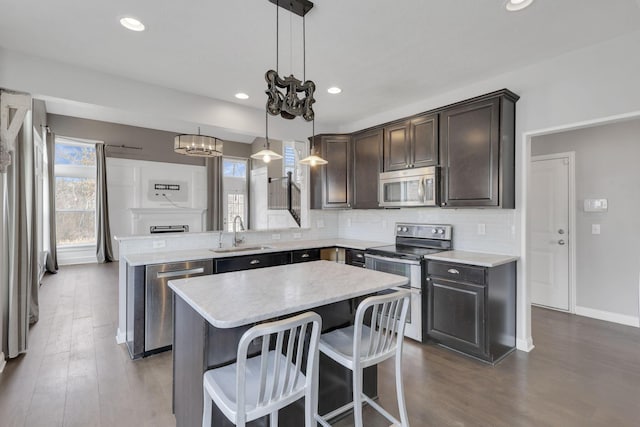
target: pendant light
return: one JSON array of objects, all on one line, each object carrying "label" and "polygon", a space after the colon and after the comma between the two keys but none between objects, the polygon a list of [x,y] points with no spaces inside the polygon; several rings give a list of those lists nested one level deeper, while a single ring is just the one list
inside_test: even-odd
[{"label": "pendant light", "polygon": [[223,155],[223,142],[217,138],[200,134],[200,127],[198,127],[198,134],[184,134],[175,136],[174,141],[174,152],[188,156],[203,157],[219,157]]},{"label": "pendant light", "polygon": [[[300,164],[315,166],[329,163],[314,153],[315,127],[315,114],[312,107],[315,102],[314,96],[315,82],[306,79],[306,26],[305,15],[314,7],[313,3],[307,0],[288,0],[288,10],[292,14],[302,16],[303,32],[303,81],[297,79],[293,74],[287,77],[280,77],[279,72],[279,16],[280,0],[268,0],[276,5],[276,70],[269,70],[264,74],[267,85],[266,93],[268,97],[266,108],[268,121],[268,114],[277,115],[290,120],[300,116],[307,121],[312,121],[313,125],[311,155],[300,161]],[[253,158],[259,158],[266,162],[275,158],[279,159],[283,157],[269,150],[269,141],[267,132],[265,149],[251,156]],[[305,94],[303,99],[298,98],[298,94]]]},{"label": "pendant light", "polygon": [[310,151],[310,155],[299,161],[300,164],[312,166],[320,165],[324,165],[328,163],[328,161],[319,156],[316,152],[315,137],[315,120],[313,120],[312,125],[312,136],[310,146],[311,144]]},{"label": "pendant light", "polygon": [[269,163],[272,159],[273,160],[283,159],[283,156],[275,152],[270,149],[270,143],[268,133],[268,114],[265,110],[265,133],[266,141],[263,149],[258,152],[253,154],[250,156],[252,159],[261,160],[265,163]]}]

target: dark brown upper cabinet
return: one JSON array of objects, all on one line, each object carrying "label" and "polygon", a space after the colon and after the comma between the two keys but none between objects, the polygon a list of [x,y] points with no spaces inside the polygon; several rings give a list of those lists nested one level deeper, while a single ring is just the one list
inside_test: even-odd
[{"label": "dark brown upper cabinet", "polygon": [[382,128],[378,128],[355,133],[353,134],[351,139],[353,166],[352,165],[353,177],[352,208],[357,209],[372,209],[379,208],[378,203],[378,196],[379,174],[382,168],[383,132]]},{"label": "dark brown upper cabinet", "polygon": [[418,167],[433,166],[438,164],[438,114],[426,114],[401,122],[385,126],[384,131],[384,171],[390,171]]},{"label": "dark brown upper cabinet", "polygon": [[351,208],[351,180],[352,174],[351,169],[352,165],[351,156],[350,135],[326,134],[315,136],[316,149],[322,158],[329,162],[325,165],[312,167],[310,175],[311,183],[311,209]]},{"label": "dark brown upper cabinet", "polygon": [[515,208],[515,103],[520,97],[505,89],[447,107],[440,114],[440,156],[442,176],[441,207],[490,207]]}]

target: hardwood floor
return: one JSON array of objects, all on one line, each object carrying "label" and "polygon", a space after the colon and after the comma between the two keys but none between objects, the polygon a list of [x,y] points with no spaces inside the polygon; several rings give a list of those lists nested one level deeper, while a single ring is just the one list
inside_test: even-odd
[{"label": "hardwood floor", "polygon": [[[407,339],[404,356],[404,380],[411,426],[636,426],[640,424],[640,330],[633,328],[534,307],[532,316],[535,350],[530,353],[516,352],[494,368],[434,345],[421,346]],[[41,319],[31,328],[29,353],[9,362],[0,377],[0,426],[174,426],[175,422],[171,410],[171,352],[131,362],[124,346],[115,344],[117,321],[117,263],[112,264],[63,267],[57,275],[47,276],[41,288]],[[380,366],[379,392],[382,405],[397,416],[392,359]],[[365,407],[365,426],[370,427],[389,426],[384,418]],[[351,425],[352,419],[348,418],[337,424],[342,427]]]}]

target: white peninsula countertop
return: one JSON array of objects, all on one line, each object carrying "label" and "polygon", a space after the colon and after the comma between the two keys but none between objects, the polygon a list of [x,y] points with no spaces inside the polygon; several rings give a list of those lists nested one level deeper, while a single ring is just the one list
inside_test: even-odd
[{"label": "white peninsula countertop", "polygon": [[477,252],[471,252],[465,251],[454,250],[450,251],[446,251],[424,256],[427,259],[437,261],[450,262],[487,267],[493,267],[518,260],[518,256],[496,254]]},{"label": "white peninsula countertop", "polygon": [[232,328],[270,319],[361,296],[408,283],[408,279],[404,277],[337,263],[329,261],[313,261],[309,262],[233,272],[169,281],[169,287],[207,321],[212,325],[219,328]]},{"label": "white peninsula countertop", "polygon": [[[318,240],[297,240],[263,243],[245,243],[239,246],[237,251],[233,251],[233,248],[225,248],[223,252],[217,252],[216,245],[212,240],[211,248],[205,249],[184,249],[167,251],[165,250],[160,250],[152,252],[129,254],[123,255],[123,259],[127,262],[129,266],[135,266],[205,259],[218,259],[236,256],[279,252],[297,250],[333,247],[338,247],[365,250],[371,247],[388,245],[388,243],[381,242],[346,239],[320,239]],[[243,250],[247,247],[259,247],[259,249],[253,250]]]}]

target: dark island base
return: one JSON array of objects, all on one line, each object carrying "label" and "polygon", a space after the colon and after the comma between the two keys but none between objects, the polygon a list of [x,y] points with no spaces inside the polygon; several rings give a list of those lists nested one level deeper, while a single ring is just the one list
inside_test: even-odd
[{"label": "dark island base", "polygon": [[[252,326],[224,329],[213,327],[183,300],[177,296],[174,300],[173,390],[173,407],[177,427],[196,427],[202,425],[203,392],[202,387],[202,374],[207,370],[233,362],[236,358],[238,343],[243,333]],[[319,369],[319,413],[324,414],[352,401],[352,372],[338,364],[321,353]],[[313,309],[323,318],[323,332],[352,324],[358,299],[339,302]],[[285,427],[298,427],[303,424],[304,399],[279,411],[279,425]],[[377,397],[377,368],[373,366],[364,370],[364,393],[373,398]],[[212,426],[234,426],[213,404]],[[269,426],[268,416],[247,424],[249,426]]]}]

